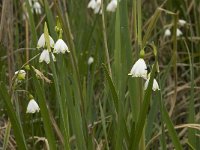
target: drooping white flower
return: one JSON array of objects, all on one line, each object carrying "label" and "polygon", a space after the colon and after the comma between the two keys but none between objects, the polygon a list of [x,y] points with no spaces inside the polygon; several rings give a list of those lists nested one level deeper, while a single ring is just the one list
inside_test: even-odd
[{"label": "drooping white flower", "polygon": [[102,13],[101,4],[101,0],[91,0],[88,4],[88,8],[94,9],[93,10],[96,15],[97,13],[101,14]]},{"label": "drooping white flower", "polygon": [[44,49],[40,56],[39,61],[40,63],[44,61],[48,64],[50,63],[50,54],[49,53],[53,54],[52,55],[53,61],[56,61],[55,56],[54,57],[53,53],[50,52],[46,49]]},{"label": "drooping white flower", "polygon": [[[45,40],[44,32],[40,37],[38,41],[37,46],[39,48],[44,47],[46,43]],[[50,46],[53,47],[54,45],[54,41],[50,35],[49,34]]]},{"label": "drooping white flower", "polygon": [[37,103],[34,99],[31,99],[28,104],[27,108],[26,113],[33,113],[41,111],[40,110],[40,109]]},{"label": "drooping white flower", "polygon": [[91,65],[94,61],[94,59],[91,55],[88,59],[88,65]]},{"label": "drooping white flower", "polygon": [[96,5],[96,0],[91,0],[88,4],[88,8],[95,9]]},{"label": "drooping white flower", "polygon": [[147,79],[147,67],[145,62],[144,59],[140,58],[140,60],[139,58],[137,62],[136,60],[136,62],[133,66],[129,74],[127,75],[131,75],[133,77],[141,77],[145,79]]},{"label": "drooping white flower", "polygon": [[63,54],[67,51],[68,52],[70,52],[67,45],[62,39],[58,39],[54,46],[54,53],[58,53],[56,54],[60,53],[64,53]]},{"label": "drooping white flower", "polygon": [[101,4],[101,0],[96,0],[96,6],[94,10],[94,13],[97,14],[97,13],[102,14]]},{"label": "drooping white flower", "polygon": [[181,19],[178,21],[178,22],[180,26],[184,26],[187,22],[185,20]]},{"label": "drooping white flower", "polygon": [[177,29],[176,32],[177,37],[179,37],[183,35],[182,31],[179,29]]},{"label": "drooping white flower", "polygon": [[94,14],[102,14],[102,12],[101,5],[97,5],[94,10]]},{"label": "drooping white flower", "polygon": [[117,0],[111,0],[111,1],[107,6],[106,10],[109,12],[115,12],[117,7]]},{"label": "drooping white flower", "polygon": [[168,37],[171,36],[171,32],[170,29],[166,29],[164,35],[164,37]]},{"label": "drooping white flower", "polygon": [[[153,89],[153,91],[160,90],[159,86],[155,78],[153,81],[152,91]],[[148,78],[145,83],[144,86],[144,90],[146,90],[148,86],[150,78]]]},{"label": "drooping white flower", "polygon": [[42,12],[41,6],[39,2],[35,1],[33,7],[36,13],[37,14],[41,14]]},{"label": "drooping white flower", "polygon": [[15,75],[17,75],[17,79],[20,80],[24,80],[26,75],[26,71],[24,70],[19,70],[15,72]]}]

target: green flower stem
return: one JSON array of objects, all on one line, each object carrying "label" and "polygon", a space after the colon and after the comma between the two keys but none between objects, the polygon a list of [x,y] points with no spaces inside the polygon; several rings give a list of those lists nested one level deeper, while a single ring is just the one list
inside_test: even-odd
[{"label": "green flower stem", "polygon": [[137,36],[138,40],[138,43],[139,49],[142,49],[142,17],[141,6],[141,2],[142,4],[141,0],[137,0],[137,8],[138,18],[137,23],[138,27],[137,25],[138,31],[138,38]]},{"label": "green flower stem", "polygon": [[[143,54],[144,56],[144,51],[142,43],[142,13],[141,6],[142,0],[137,0],[137,18],[138,16],[137,21],[137,37],[138,47],[139,49],[137,50],[140,50],[140,58],[141,56],[142,54],[142,57],[144,57]],[[141,139],[139,145],[139,149],[141,150],[145,150],[145,128],[144,126],[142,133]],[[139,79],[140,95],[140,108],[142,108],[143,96],[144,92],[143,94],[144,87],[143,89],[143,84],[142,79]],[[141,109],[140,110],[141,112]]]},{"label": "green flower stem", "polygon": [[[140,95],[139,93],[140,101],[139,106],[140,104],[139,109],[139,111],[141,111],[143,100],[143,93],[144,95],[143,90],[144,92],[143,81],[142,80],[144,79],[140,78],[139,79],[139,88],[140,90],[139,91]],[[139,149],[141,150],[145,150],[145,128],[144,126],[142,133],[141,139],[139,145]]]},{"label": "green flower stem", "polygon": [[109,53],[108,49],[107,40],[106,32],[105,21],[104,11],[103,6],[103,0],[102,1],[102,5],[101,3],[102,11],[102,19],[103,33],[104,44],[105,48],[105,52],[107,64],[109,72],[109,74],[111,77],[112,79],[112,73],[110,63]]}]

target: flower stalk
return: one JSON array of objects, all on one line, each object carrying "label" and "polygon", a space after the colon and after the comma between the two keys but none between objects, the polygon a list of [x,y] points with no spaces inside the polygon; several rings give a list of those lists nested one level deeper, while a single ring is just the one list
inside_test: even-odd
[{"label": "flower stalk", "polygon": [[102,21],[103,31],[103,35],[105,50],[106,60],[109,72],[109,74],[111,77],[112,79],[112,75],[110,61],[109,54],[107,42],[106,30],[105,23],[105,19],[103,5],[103,0],[102,1],[101,6],[103,11],[102,12]]}]

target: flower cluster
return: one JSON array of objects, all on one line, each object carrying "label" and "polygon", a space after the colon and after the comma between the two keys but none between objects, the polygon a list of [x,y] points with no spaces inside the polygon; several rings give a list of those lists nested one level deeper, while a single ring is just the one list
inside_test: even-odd
[{"label": "flower cluster", "polygon": [[[178,22],[178,25],[181,27],[185,26],[187,23],[185,20],[180,19]],[[164,37],[170,37],[171,36],[171,32],[169,28],[167,28],[164,33]],[[182,31],[178,28],[176,30],[176,36],[179,37],[183,35]]]},{"label": "flower cluster", "polygon": [[[46,49],[47,45],[46,47],[46,42],[44,34],[44,32],[40,37],[37,44],[37,48],[44,48],[40,56],[39,61],[40,63],[44,61],[48,64],[50,63],[50,55],[52,55],[53,61],[56,61],[54,54],[50,51]],[[49,39],[51,48],[55,47],[54,46],[54,41],[50,35],[49,34]]]},{"label": "flower cluster", "polygon": [[[28,3],[30,7],[32,14],[34,11],[36,15],[41,15],[42,13],[42,8],[40,4],[37,0],[29,0]],[[28,12],[27,9],[28,9],[26,3],[23,3],[23,5],[24,13],[22,17],[23,17],[23,21],[24,20],[27,18],[29,18]]]},{"label": "flower cluster", "polygon": [[[43,50],[40,56],[39,61],[40,63],[44,61],[48,64],[49,64],[51,59],[50,60],[50,56],[52,57],[53,61],[56,61],[56,59],[53,53],[59,54],[60,53],[64,54],[66,52],[70,52],[66,43],[60,38],[56,41],[56,42],[55,44],[53,39],[49,34],[49,40],[48,38],[50,45],[50,47],[53,48],[53,52],[50,52],[52,51],[47,49],[47,44],[44,33],[40,36],[40,37],[37,44],[37,48],[43,48]],[[61,35],[60,37],[62,37]]]},{"label": "flower cluster", "polygon": [[[101,1],[102,0],[90,0],[90,2],[88,4],[88,8],[89,8],[93,9],[94,13],[95,14],[99,14],[97,13],[102,14]],[[110,3],[109,2],[106,8],[107,11],[110,12],[115,12],[118,4],[117,0],[111,0]]]},{"label": "flower cluster", "polygon": [[[145,91],[147,89],[150,78],[150,75],[148,78],[147,68],[146,64],[144,60],[144,59],[141,58],[137,60],[133,66],[129,74],[127,75],[131,75],[133,77],[141,77],[145,79],[146,81],[144,87]],[[160,90],[159,87],[158,83],[157,83],[156,79],[154,79],[153,84],[152,90],[154,91],[159,90]]]}]

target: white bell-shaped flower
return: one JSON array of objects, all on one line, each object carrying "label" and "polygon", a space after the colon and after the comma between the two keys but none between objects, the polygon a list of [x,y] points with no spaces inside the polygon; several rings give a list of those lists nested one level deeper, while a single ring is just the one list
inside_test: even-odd
[{"label": "white bell-shaped flower", "polygon": [[91,65],[94,61],[94,59],[91,55],[88,59],[88,65]]},{"label": "white bell-shaped flower", "polygon": [[177,29],[176,32],[177,37],[179,37],[183,35],[182,31],[179,29]]},{"label": "white bell-shaped flower", "polygon": [[102,13],[101,4],[101,0],[91,0],[88,4],[88,8],[89,8],[93,9],[94,13],[95,14],[99,13],[100,15]]},{"label": "white bell-shaped flower", "polygon": [[48,64],[50,63],[50,54],[49,53],[53,54],[52,55],[53,61],[56,61],[55,56],[54,57],[53,53],[50,52],[46,49],[44,49],[40,56],[39,61],[40,63],[44,61]]},{"label": "white bell-shaped flower", "polygon": [[[40,37],[38,41],[37,46],[39,48],[44,47],[46,43],[45,40],[44,32]],[[54,41],[50,35],[49,34],[50,46],[53,47],[54,45]]]},{"label": "white bell-shaped flower", "polygon": [[42,12],[41,6],[39,2],[35,1],[33,7],[35,11],[36,14],[41,14]]},{"label": "white bell-shaped flower", "polygon": [[164,35],[164,37],[168,37],[171,36],[171,32],[170,29],[166,29]]},{"label": "white bell-shaped flower", "polygon": [[56,54],[60,53],[64,53],[63,54],[67,51],[68,52],[70,52],[67,45],[62,39],[58,39],[54,46],[54,53],[58,53]]},{"label": "white bell-shaped flower", "polygon": [[34,99],[31,99],[28,104],[27,108],[26,113],[33,113],[41,111],[40,110],[40,109],[37,103]]},{"label": "white bell-shaped flower", "polygon": [[106,10],[109,12],[115,12],[117,7],[117,0],[111,0],[111,1],[107,6]]},{"label": "white bell-shaped flower", "polygon": [[26,76],[26,71],[24,70],[19,70],[15,72],[15,75],[17,75],[17,79],[20,80],[24,80]]},{"label": "white bell-shaped flower", "polygon": [[97,5],[97,7],[95,7],[94,12],[94,14],[102,14],[102,12],[101,5]]},{"label": "white bell-shaped flower", "polygon": [[94,9],[94,13],[96,14],[100,13],[98,14],[102,14],[101,4],[101,0],[96,0],[96,5]]},{"label": "white bell-shaped flower", "polygon": [[141,77],[145,79],[147,79],[147,67],[145,62],[144,59],[141,58],[137,61],[136,62],[133,66],[129,74],[127,75],[131,75],[133,77]]},{"label": "white bell-shaped flower", "polygon": [[88,4],[88,8],[95,9],[96,5],[96,0],[91,0]]},{"label": "white bell-shaped flower", "polygon": [[185,20],[181,19],[178,21],[178,22],[180,26],[184,26],[187,22]]},{"label": "white bell-shaped flower", "polygon": [[[160,90],[159,86],[155,78],[153,81],[152,91],[153,89],[153,91]],[[150,78],[148,78],[145,83],[144,86],[144,90],[146,90],[148,86]]]}]

